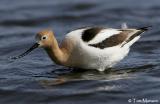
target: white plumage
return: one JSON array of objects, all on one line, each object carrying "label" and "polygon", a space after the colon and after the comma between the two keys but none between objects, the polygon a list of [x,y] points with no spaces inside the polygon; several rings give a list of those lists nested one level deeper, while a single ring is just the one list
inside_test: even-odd
[{"label": "white plumage", "polygon": [[[100,71],[103,71],[108,68],[112,67],[125,57],[128,53],[131,45],[137,41],[140,37],[139,35],[134,37],[132,40],[127,43],[126,42],[129,38],[138,32],[140,32],[139,34],[143,33],[144,31],[145,30],[137,29],[118,29],[106,28],[101,30],[94,38],[87,42],[84,42],[82,39],[82,34],[89,28],[85,28],[81,29],[75,30],[67,34],[63,42],[61,43],[64,44],[71,45],[73,49],[71,52],[72,54],[70,57],[70,66],[75,67],[87,69],[96,69]],[[108,38],[108,39],[112,36],[122,33],[124,31],[131,31],[126,35],[128,35],[125,40],[121,43],[111,47],[108,47],[101,49],[97,47],[89,46],[89,44],[97,44],[103,41]],[[124,45],[124,46],[121,45],[125,44]],[[87,35],[86,33],[85,35]],[[116,41],[115,39],[114,41]]]},{"label": "white plumage", "polygon": [[107,38],[113,35],[120,34],[118,33],[122,32],[115,29],[109,28],[111,29],[105,29],[99,32],[95,38],[92,38],[94,39],[88,42],[90,44],[96,44],[100,42],[101,42]]}]

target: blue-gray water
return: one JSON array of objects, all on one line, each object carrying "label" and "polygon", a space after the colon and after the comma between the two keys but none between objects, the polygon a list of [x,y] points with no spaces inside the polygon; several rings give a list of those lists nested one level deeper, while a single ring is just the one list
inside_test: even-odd
[{"label": "blue-gray water", "polygon": [[[135,98],[136,100],[146,98],[149,100],[158,100],[157,104],[160,103],[160,40],[160,0],[84,0],[1,0],[0,3],[0,104],[129,104],[128,100],[131,99],[132,104]],[[42,29],[49,28],[53,29],[58,40],[60,42],[68,31],[81,27],[88,26],[103,26],[119,28],[121,23],[127,22],[130,27],[136,27],[153,25],[153,27],[148,32],[147,31],[137,43],[133,45],[129,55],[120,63],[109,71],[103,73],[99,73],[96,71],[84,71],[74,70],[61,66],[55,65],[48,57],[43,49],[38,49],[21,59],[12,62],[8,57],[17,55],[29,48],[34,42],[34,37],[36,33]]]}]

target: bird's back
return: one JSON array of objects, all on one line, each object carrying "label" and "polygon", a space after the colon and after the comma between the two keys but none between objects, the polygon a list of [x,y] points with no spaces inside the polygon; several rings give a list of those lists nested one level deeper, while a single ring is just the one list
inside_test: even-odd
[{"label": "bird's back", "polygon": [[93,69],[104,69],[107,67],[111,67],[122,59],[127,55],[130,46],[139,39],[141,33],[145,32],[139,29],[114,29],[110,28],[92,27],[87,27],[89,28],[85,28],[74,30],[67,34],[63,42],[61,43],[65,44],[66,48],[68,48],[69,53],[71,54],[69,59],[71,66],[82,68]]}]

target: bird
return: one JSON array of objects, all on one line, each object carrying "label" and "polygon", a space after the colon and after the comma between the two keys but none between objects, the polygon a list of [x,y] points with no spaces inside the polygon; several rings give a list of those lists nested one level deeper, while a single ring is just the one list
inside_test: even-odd
[{"label": "bird", "polygon": [[118,29],[105,27],[89,27],[79,28],[70,32],[66,34],[64,38],[60,44],[59,45],[57,41],[55,35],[53,31],[49,29],[45,29],[41,31],[36,34],[35,38],[37,42],[30,48],[26,51],[18,56],[11,58],[14,59],[18,59],[25,56],[33,50],[39,47],[42,47],[46,51],[48,55],[54,63],[68,67],[72,68],[89,69],[95,69],[99,71],[105,71],[106,69],[114,67],[116,64],[126,57],[129,52],[130,48],[141,36],[141,34],[148,30],[149,26],[138,28],[128,28],[125,23],[124,25],[123,23],[122,28]]}]

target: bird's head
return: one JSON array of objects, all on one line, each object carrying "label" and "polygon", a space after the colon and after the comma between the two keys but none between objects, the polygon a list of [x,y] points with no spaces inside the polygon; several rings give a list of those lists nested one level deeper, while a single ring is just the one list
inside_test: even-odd
[{"label": "bird's head", "polygon": [[35,43],[39,45],[37,46],[40,47],[46,48],[51,47],[52,43],[53,45],[54,36],[53,32],[50,30],[45,30],[41,31],[38,33],[37,34],[35,38],[36,38],[37,43]]},{"label": "bird's head", "polygon": [[46,30],[48,29],[41,31],[38,33],[37,33],[36,37],[35,37],[37,42],[31,47],[26,51],[18,56],[16,57],[11,58],[14,59],[18,59],[25,56],[29,53],[35,49],[39,47],[47,48],[51,48],[51,47],[54,43],[54,39],[55,41],[54,36],[54,35],[52,31],[50,30]]}]

